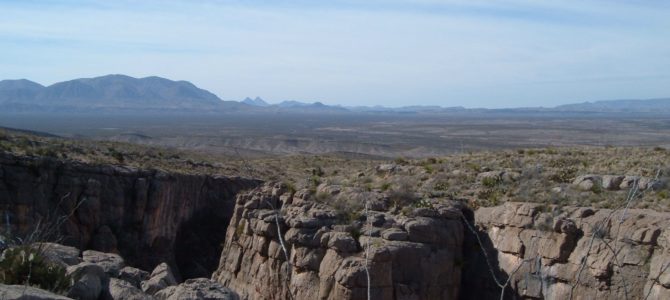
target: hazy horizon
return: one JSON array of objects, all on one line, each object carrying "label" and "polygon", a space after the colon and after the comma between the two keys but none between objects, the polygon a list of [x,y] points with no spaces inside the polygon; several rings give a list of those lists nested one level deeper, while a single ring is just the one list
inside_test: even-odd
[{"label": "hazy horizon", "polygon": [[670,23],[670,5],[660,1],[563,1],[551,4],[520,0],[491,2],[473,1],[394,0],[390,1],[332,1],[327,3],[304,1],[184,1],[86,1],[57,0],[53,1],[3,1],[0,6],[5,16],[0,22],[0,79],[24,78],[46,85],[71,79],[123,74],[135,77],[159,76],[174,80],[187,80],[227,101],[259,96],[272,104],[285,100],[318,101],[331,105],[358,106],[387,106],[430,105],[496,108],[509,107],[551,107],[562,104],[597,100],[662,98],[670,96],[670,40],[666,37]]}]

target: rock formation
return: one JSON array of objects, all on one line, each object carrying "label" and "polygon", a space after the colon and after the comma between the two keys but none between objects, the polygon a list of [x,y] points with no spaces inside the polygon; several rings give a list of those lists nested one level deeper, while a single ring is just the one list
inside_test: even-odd
[{"label": "rock formation", "polygon": [[[52,243],[35,244],[50,261],[65,268],[74,281],[66,296],[85,299],[239,299],[307,299],[367,299],[368,289],[372,299],[498,299],[502,293],[506,299],[670,299],[670,219],[667,213],[638,209],[618,210],[553,206],[542,204],[508,202],[501,206],[480,208],[474,213],[461,202],[438,198],[424,199],[412,193],[396,193],[393,200],[380,191],[355,192],[349,187],[323,183],[310,189],[294,191],[286,185],[238,178],[178,174],[116,166],[57,161],[49,158],[21,157],[0,153],[0,199],[4,228],[17,237],[32,231],[38,225],[63,220],[60,233],[70,247]],[[607,175],[584,175],[573,182],[584,189],[653,189],[659,185],[649,178]],[[25,295],[38,299],[69,299],[31,287],[0,284],[0,299],[17,299]],[[518,173],[487,171],[477,178],[483,184],[518,180]],[[390,174],[402,169],[393,165],[376,169],[377,173]]]},{"label": "rock formation", "polygon": [[19,236],[33,230],[37,224],[51,226],[63,217],[62,234],[65,243],[78,248],[120,253],[130,264],[145,269],[151,269],[161,262],[165,262],[174,267],[178,277],[190,278],[208,276],[216,267],[227,224],[233,211],[235,195],[240,191],[257,185],[259,181],[244,179],[198,175],[170,174],[156,170],[140,170],[119,166],[86,164],[78,162],[65,162],[48,158],[22,157],[0,152],[0,198],[3,226],[7,223],[13,234]]},{"label": "rock formation", "polygon": [[[372,299],[454,299],[458,296],[461,279],[462,245],[464,228],[460,218],[462,207],[456,202],[448,202],[438,205],[433,209],[415,209],[416,217],[410,218],[384,211],[369,211],[367,220],[358,217],[348,222],[338,219],[338,213],[333,208],[307,199],[307,190],[293,194],[280,184],[264,186],[238,196],[235,211],[227,232],[226,241],[218,270],[214,273],[213,278],[239,293],[242,299],[361,299],[367,298],[366,255],[365,248],[369,247],[367,264],[369,268]],[[286,246],[287,254],[283,251],[282,243]],[[358,220],[363,220],[362,224],[356,224]]]},{"label": "rock formation", "polygon": [[[521,298],[540,299],[670,299],[670,220],[666,214],[648,210],[618,210],[566,207],[549,207],[541,204],[519,203],[507,203],[499,207],[480,208],[475,215],[476,224],[482,229],[480,236],[484,241],[498,277],[502,283],[511,274],[508,293]],[[500,289],[493,284],[489,273],[480,253],[474,252],[467,256],[471,263],[464,276],[470,276],[463,284],[477,289],[468,289],[465,298],[477,299],[495,297],[500,294]],[[488,282],[488,286],[482,286],[480,282]]]}]

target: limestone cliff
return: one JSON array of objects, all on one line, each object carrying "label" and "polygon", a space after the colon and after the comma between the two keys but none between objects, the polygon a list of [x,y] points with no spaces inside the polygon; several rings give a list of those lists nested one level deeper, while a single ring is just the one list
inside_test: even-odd
[{"label": "limestone cliff", "polygon": [[209,275],[216,267],[226,227],[233,211],[235,195],[240,191],[258,185],[258,181],[239,178],[176,174],[153,170],[142,170],[119,166],[86,164],[72,161],[66,162],[49,158],[17,156],[0,152],[0,206],[4,230],[10,229],[15,236],[31,231],[39,221],[56,219],[74,212],[63,225],[62,231],[64,242],[79,248],[121,253],[130,264],[149,270],[161,262],[168,262],[186,278]]},{"label": "limestone cliff", "polygon": [[[481,208],[476,212],[476,223],[482,230],[480,236],[484,241],[494,266],[501,271],[498,275],[501,283],[512,273],[507,294],[527,299],[670,299],[670,219],[668,214],[647,210],[619,210],[547,206],[538,204],[520,203],[508,203],[499,207]],[[480,256],[478,264],[474,264],[479,253],[474,252],[468,259],[472,262],[470,270],[464,272],[473,281],[464,283],[479,288],[468,290],[468,298],[485,298],[500,294],[500,289],[493,284]],[[487,286],[481,286],[480,282],[488,282]]]},{"label": "limestone cliff", "polygon": [[[280,184],[266,186],[238,196],[235,211],[228,229],[219,268],[212,277],[235,291],[244,299],[367,299],[367,281],[365,267],[365,247],[369,245],[369,263],[372,299],[453,299],[458,296],[461,279],[462,247],[464,229],[460,220],[461,208],[456,202],[436,205],[433,209],[417,209],[415,217],[409,218],[383,211],[370,211],[369,218],[359,229],[340,220],[336,211],[327,206],[307,199],[309,195],[304,191],[293,194]],[[284,255],[277,229],[277,222],[288,252]],[[281,215],[277,221],[276,212],[272,207],[281,208]],[[348,223],[354,223],[361,218],[355,218]]]},{"label": "limestone cliff", "polygon": [[[239,195],[218,269],[212,278],[234,290],[245,299],[366,299],[365,246],[370,245],[369,260],[372,299],[484,299],[499,298],[502,292],[491,273],[503,286],[511,274],[504,293],[505,299],[665,299],[670,298],[670,222],[667,214],[646,210],[618,210],[550,206],[526,203],[507,203],[499,207],[481,208],[474,214],[457,202],[444,200],[425,203],[411,211],[371,210],[367,221],[363,216],[344,222],[337,217],[337,211],[309,197],[308,191],[288,192],[284,186],[278,184],[264,186]],[[473,231],[477,234],[489,259],[483,255],[482,248]],[[281,246],[282,240],[287,248],[287,260]],[[366,236],[369,231],[372,237],[369,244]]]}]

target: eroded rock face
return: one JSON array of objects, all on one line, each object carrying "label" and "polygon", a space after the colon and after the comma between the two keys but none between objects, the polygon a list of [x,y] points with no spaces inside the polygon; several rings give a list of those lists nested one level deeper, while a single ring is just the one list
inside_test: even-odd
[{"label": "eroded rock face", "polygon": [[[570,299],[571,293],[574,299],[668,299],[670,295],[670,223],[668,215],[649,210],[628,210],[624,216],[622,211],[586,208],[559,208],[527,203],[507,203],[502,206],[478,209],[475,216],[476,223],[482,231],[480,236],[488,246],[489,254],[501,280],[505,280],[508,274],[513,274],[508,293],[525,298],[540,299]],[[474,289],[465,289],[464,298],[477,299],[499,296],[500,290],[494,284],[481,256],[475,252],[465,259],[470,261],[470,269],[465,270],[465,276],[472,275],[471,282],[464,281],[464,286],[477,286],[477,282],[485,282]]]},{"label": "eroded rock face", "polygon": [[196,175],[170,174],[154,170],[140,170],[121,166],[85,164],[77,162],[64,162],[48,158],[20,157],[0,152],[0,200],[2,204],[3,224],[8,217],[13,233],[28,232],[40,220],[53,219],[74,213],[63,226],[62,232],[65,237],[65,243],[78,248],[120,253],[129,264],[144,269],[151,269],[161,262],[168,262],[184,278],[208,276],[216,267],[225,231],[220,229],[226,227],[233,210],[235,196],[239,191],[259,185],[258,181],[245,179]]},{"label": "eroded rock face", "polygon": [[[365,270],[365,248],[369,247],[368,265],[371,277],[371,295],[373,299],[454,299],[458,296],[461,279],[459,261],[462,261],[462,247],[464,228],[460,218],[461,207],[455,202],[446,201],[430,209],[430,213],[416,209],[417,217],[410,218],[384,211],[370,211],[370,227],[364,217],[353,221],[353,225],[338,219],[338,213],[328,206],[307,200],[304,192],[300,191],[293,195],[280,184],[269,184],[238,196],[234,214],[228,229],[219,267],[212,277],[235,291],[244,299],[317,299],[365,299],[367,295],[367,278]],[[272,207],[281,208],[281,214],[277,217],[276,211]],[[282,239],[287,249],[287,255],[282,250]]]}]

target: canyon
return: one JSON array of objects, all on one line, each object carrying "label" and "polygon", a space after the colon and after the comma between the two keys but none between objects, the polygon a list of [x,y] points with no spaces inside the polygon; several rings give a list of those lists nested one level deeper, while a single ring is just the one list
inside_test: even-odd
[{"label": "canyon", "polygon": [[[152,270],[164,262],[172,269],[177,283],[191,278],[209,277],[245,299],[366,299],[369,292],[372,299],[481,299],[498,297],[532,299],[662,299],[670,297],[670,226],[667,213],[641,209],[602,209],[513,202],[473,210],[458,200],[433,199],[399,210],[383,192],[365,192],[328,185],[318,186],[318,194],[361,199],[367,203],[364,209],[348,210],[314,198],[309,188],[296,190],[285,183],[209,175],[192,175],[112,165],[99,165],[3,153],[0,157],[0,200],[7,231],[29,233],[39,224],[56,216],[64,216],[58,241],[81,250],[89,249],[120,254],[128,264],[144,270]],[[192,286],[205,283],[194,280],[186,282]]]}]

